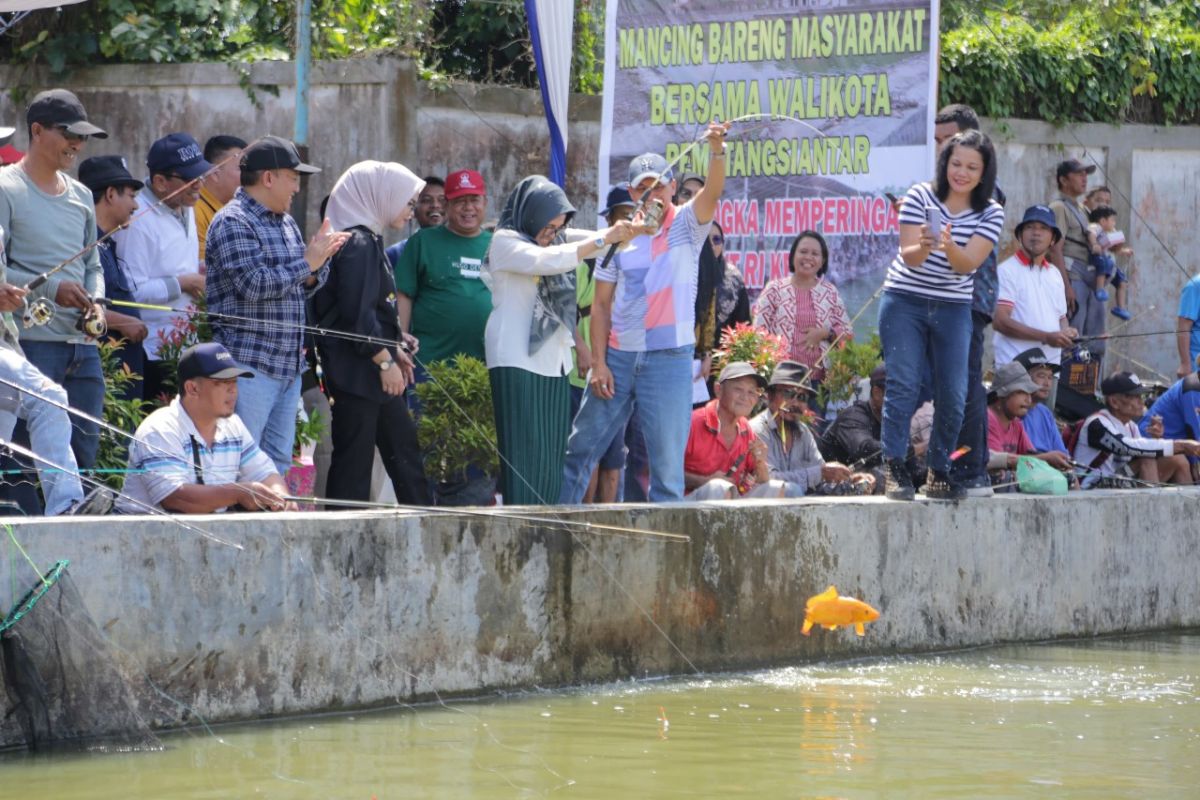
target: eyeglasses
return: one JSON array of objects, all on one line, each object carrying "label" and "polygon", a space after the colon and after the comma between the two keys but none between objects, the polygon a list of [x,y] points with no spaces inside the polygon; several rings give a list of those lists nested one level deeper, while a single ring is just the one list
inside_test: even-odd
[{"label": "eyeglasses", "polygon": [[718,234],[719,235],[712,235],[710,238],[710,242],[714,245],[722,245],[724,240],[723,236]]},{"label": "eyeglasses", "polygon": [[87,142],[91,136],[87,134],[79,134],[69,131],[67,125],[55,125],[54,127],[68,142]]},{"label": "eyeglasses", "polygon": [[787,400],[807,400],[808,396],[807,390],[790,388],[780,390],[780,395]]},{"label": "eyeglasses", "polygon": [[565,223],[559,226],[547,225],[539,232],[539,237],[545,235],[552,239],[556,237],[567,228],[567,224]]}]

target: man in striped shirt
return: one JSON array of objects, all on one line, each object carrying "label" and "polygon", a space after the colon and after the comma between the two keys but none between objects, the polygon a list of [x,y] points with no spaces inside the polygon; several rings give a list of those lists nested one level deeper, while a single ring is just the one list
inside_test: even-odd
[{"label": "man in striped shirt", "polygon": [[567,448],[560,503],[581,503],[593,469],[615,434],[625,426],[636,406],[650,460],[650,502],[682,500],[684,493],[684,458],[691,418],[692,365],[695,343],[695,305],[699,257],[725,183],[724,138],[730,124],[711,122],[705,135],[711,152],[706,185],[683,207],[671,204],[676,185],[665,158],[651,152],[632,159],[629,172],[630,196],[636,202],[657,202],[663,206],[662,224],[657,233],[636,237],[609,264],[597,268],[591,319],[592,364],[588,379],[589,389],[577,414]]}]

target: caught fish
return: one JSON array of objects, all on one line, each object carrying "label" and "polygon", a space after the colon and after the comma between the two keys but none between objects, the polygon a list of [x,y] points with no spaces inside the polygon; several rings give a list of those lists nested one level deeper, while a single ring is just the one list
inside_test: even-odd
[{"label": "caught fish", "polygon": [[826,591],[807,599],[805,610],[805,618],[801,633],[807,636],[814,625],[819,625],[828,630],[834,630],[841,626],[853,626],[858,637],[865,635],[864,623],[876,621],[880,615],[879,611],[863,601],[851,597],[839,596],[835,586],[830,585]]}]

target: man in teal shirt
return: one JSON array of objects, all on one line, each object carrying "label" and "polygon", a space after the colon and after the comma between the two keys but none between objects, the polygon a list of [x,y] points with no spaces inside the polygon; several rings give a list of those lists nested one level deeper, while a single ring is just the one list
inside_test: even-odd
[{"label": "man in teal shirt", "polygon": [[1200,357],[1200,274],[1191,278],[1184,287],[1180,302],[1177,324],[1177,346],[1180,362],[1177,372],[1177,377],[1184,377],[1196,370],[1198,357]]},{"label": "man in teal shirt", "polygon": [[449,175],[445,184],[446,220],[444,225],[422,229],[409,239],[396,265],[395,277],[398,294],[397,307],[401,328],[412,333],[420,341],[420,357],[424,363],[448,359],[463,353],[484,360],[484,331],[492,306],[490,292],[479,277],[482,264],[493,234],[482,227],[487,206],[486,189],[482,176],[474,170],[460,170]]}]

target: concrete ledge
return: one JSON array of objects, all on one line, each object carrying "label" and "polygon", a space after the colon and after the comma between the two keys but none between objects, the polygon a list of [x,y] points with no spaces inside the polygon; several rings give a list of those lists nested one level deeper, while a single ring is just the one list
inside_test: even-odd
[{"label": "concrete ledge", "polygon": [[[245,546],[238,552],[156,518],[18,522],[14,532],[39,566],[65,556],[93,617],[117,645],[129,674],[146,676],[211,722],[367,706],[508,687],[564,685],[628,677],[753,667],[810,660],[1200,625],[1200,535],[1194,522],[1200,491],[1095,492],[1060,498],[1007,497],[951,504],[897,504],[875,498],[568,509],[570,518],[688,534],[690,545],[597,533],[570,533],[504,518],[372,513],[200,516],[189,521]],[[879,607],[883,615],[861,640],[845,630],[800,636],[805,598],[832,584]],[[3,547],[0,571],[28,577],[32,570]],[[189,714],[177,711],[155,719],[164,726],[185,722]],[[15,732],[0,721],[0,745],[14,741]]]}]

